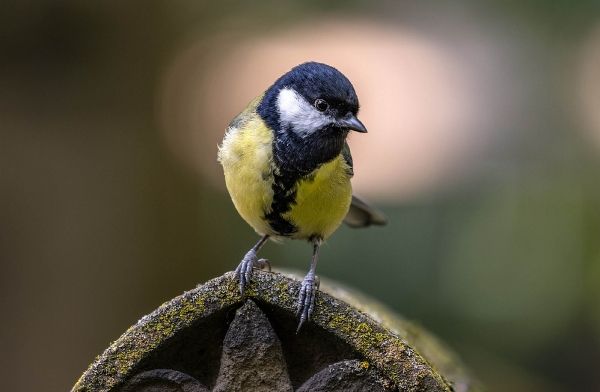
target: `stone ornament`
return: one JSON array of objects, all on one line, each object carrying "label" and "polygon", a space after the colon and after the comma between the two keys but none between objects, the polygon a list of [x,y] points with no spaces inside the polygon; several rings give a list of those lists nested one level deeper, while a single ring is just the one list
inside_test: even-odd
[{"label": "stone ornament", "polygon": [[72,392],[93,391],[148,392],[267,391],[482,391],[457,358],[431,335],[413,326],[372,300],[362,298],[337,285],[323,282],[322,289],[353,303],[354,307],[323,292],[317,294],[317,307],[311,321],[296,335],[295,299],[300,288],[299,282],[279,274],[256,271],[245,302],[240,297],[231,272],[212,280],[168,302],[130,328],[93,363],[73,388]]}]

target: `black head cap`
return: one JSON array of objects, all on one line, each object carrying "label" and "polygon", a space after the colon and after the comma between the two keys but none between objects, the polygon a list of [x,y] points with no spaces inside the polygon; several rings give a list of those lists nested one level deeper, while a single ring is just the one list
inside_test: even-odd
[{"label": "black head cap", "polygon": [[351,83],[343,74],[333,67],[325,64],[314,62],[306,62],[295,67],[281,77],[266,91],[263,99],[257,109],[259,114],[272,129],[279,130],[279,115],[276,102],[280,91],[286,88],[292,88],[310,104],[314,105],[317,99],[324,99],[329,106],[332,116],[341,118],[352,112],[355,117],[359,109],[358,97]]}]

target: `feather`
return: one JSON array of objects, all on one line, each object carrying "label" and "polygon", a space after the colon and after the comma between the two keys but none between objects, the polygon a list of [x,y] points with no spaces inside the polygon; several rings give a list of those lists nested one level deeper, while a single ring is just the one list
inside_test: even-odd
[{"label": "feather", "polygon": [[374,225],[387,225],[388,222],[386,217],[376,208],[370,204],[356,196],[353,194],[350,208],[343,222],[347,225],[354,228],[362,228]]}]

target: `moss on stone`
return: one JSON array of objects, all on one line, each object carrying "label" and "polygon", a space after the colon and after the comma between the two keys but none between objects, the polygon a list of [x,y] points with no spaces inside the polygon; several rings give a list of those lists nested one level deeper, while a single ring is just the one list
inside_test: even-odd
[{"label": "moss on stone", "polygon": [[[232,273],[226,273],[162,305],[149,315],[145,316],[129,329],[100,356],[95,361],[82,376],[71,391],[77,392],[90,391],[111,391],[136,372],[142,363],[159,347],[181,331],[219,311],[241,306],[242,302]],[[472,390],[465,372],[456,372],[444,375],[434,369],[426,359],[391,329],[378,323],[374,319],[326,293],[318,292],[313,317],[310,322],[334,335],[358,353],[363,368],[375,367],[401,391],[450,391],[456,382],[455,377],[460,373],[460,385],[467,385],[467,390]],[[278,274],[256,271],[246,295],[261,304],[272,306],[294,314],[300,282]],[[454,369],[464,369],[455,357],[435,344],[436,350],[430,350],[429,354],[448,358],[452,358]],[[409,327],[401,326],[403,331]]]}]

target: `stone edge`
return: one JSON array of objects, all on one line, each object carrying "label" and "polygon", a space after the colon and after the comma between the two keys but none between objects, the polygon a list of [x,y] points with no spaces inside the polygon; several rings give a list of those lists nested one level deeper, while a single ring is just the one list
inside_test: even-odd
[{"label": "stone edge", "polygon": [[[108,391],[125,381],[138,364],[157,347],[181,330],[186,328],[196,321],[224,308],[241,306],[242,302],[232,272],[208,281],[162,305],[152,313],[143,317],[99,356],[95,360],[72,388],[72,392],[101,392]],[[354,309],[349,305],[325,293],[317,292],[315,309],[311,322],[323,328],[351,346],[369,363],[373,365],[401,391],[451,391],[452,389],[421,355],[388,329],[378,324],[368,316]],[[247,293],[247,297],[295,313],[296,300],[300,287],[299,282],[279,274],[260,271],[255,271],[252,284]]]}]

